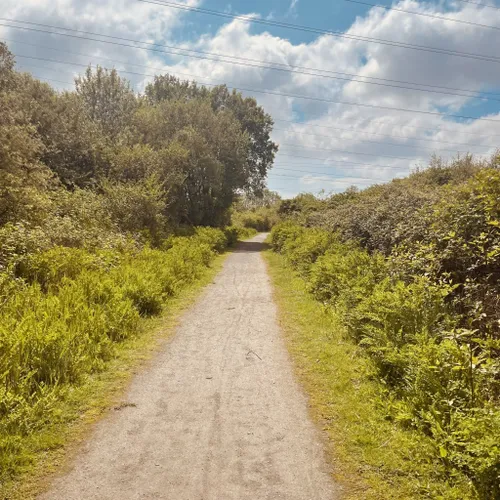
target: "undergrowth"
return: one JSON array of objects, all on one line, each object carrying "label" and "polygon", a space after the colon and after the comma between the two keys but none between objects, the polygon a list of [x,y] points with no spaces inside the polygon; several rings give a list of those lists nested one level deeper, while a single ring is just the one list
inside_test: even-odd
[{"label": "undergrowth", "polygon": [[102,372],[114,358],[121,343],[140,335],[144,319],[161,315],[166,303],[202,276],[216,255],[240,237],[249,237],[249,232],[232,228],[226,229],[198,228],[191,237],[171,237],[158,249],[99,250],[92,252],[79,248],[56,247],[44,252],[23,256],[0,275],[0,481],[3,485],[28,467],[33,458],[26,448],[34,436],[61,419],[61,402],[68,398],[89,374]]},{"label": "undergrowth", "polygon": [[[413,464],[417,472],[425,463],[432,464],[432,474],[419,481],[419,493],[413,498],[474,499],[491,500],[500,498],[500,409],[498,405],[498,353],[500,348],[493,323],[490,328],[467,327],[467,311],[461,302],[463,295],[457,295],[457,281],[436,278],[430,273],[408,273],[408,267],[401,266],[401,256],[387,258],[376,252],[371,253],[351,241],[344,241],[338,234],[316,228],[305,228],[289,222],[273,227],[271,242],[273,249],[284,256],[288,264],[306,280],[308,291],[338,320],[338,324],[359,347],[354,356],[367,356],[381,392],[374,400],[385,414],[385,419],[397,427],[430,439],[414,457]],[[323,349],[331,349],[330,343],[340,340],[324,338],[321,342]],[[481,317],[483,325],[488,325],[488,317]],[[462,305],[462,315],[457,308],[457,302]]]},{"label": "undergrowth", "polygon": [[307,391],[312,417],[328,435],[328,451],[335,481],[341,487],[341,498],[348,500],[375,500],[458,499],[473,498],[470,481],[463,475],[455,479],[454,484],[446,480],[447,472],[444,462],[435,456],[436,444],[432,437],[411,428],[404,428],[394,424],[385,385],[379,383],[377,367],[348,333],[341,313],[325,306],[312,295],[305,280],[292,270],[284,257],[268,251],[266,257],[274,287],[280,323],[300,381]]}]

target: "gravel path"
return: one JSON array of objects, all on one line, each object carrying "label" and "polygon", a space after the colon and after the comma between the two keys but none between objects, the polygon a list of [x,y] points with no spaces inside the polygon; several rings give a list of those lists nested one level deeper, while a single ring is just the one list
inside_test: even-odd
[{"label": "gravel path", "polygon": [[324,459],[321,437],[309,419],[306,400],[295,382],[287,353],[280,335],[266,267],[261,255],[265,235],[243,243],[225,261],[224,268],[191,309],[184,315],[175,335],[146,370],[135,378],[119,410],[115,410],[96,426],[95,431],[67,473],[55,479],[49,492],[39,498],[45,500],[117,500],[140,499],[197,500],[334,500],[337,494]]}]

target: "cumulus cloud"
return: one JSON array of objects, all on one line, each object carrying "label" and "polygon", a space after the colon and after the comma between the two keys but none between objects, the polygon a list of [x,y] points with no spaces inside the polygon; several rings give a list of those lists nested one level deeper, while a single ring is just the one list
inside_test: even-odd
[{"label": "cumulus cloud", "polygon": [[[131,0],[88,1],[6,0],[5,17],[63,26],[121,37],[180,46],[189,50],[209,52],[211,56],[186,52],[177,56],[75,38],[66,38],[0,27],[0,36],[38,45],[36,53],[83,64],[107,62],[127,71],[149,74],[165,71],[211,84],[227,82],[230,87],[261,90],[246,93],[255,97],[276,119],[273,137],[281,146],[275,165],[324,172],[325,176],[297,177],[296,181],[273,179],[271,184],[286,184],[285,192],[321,185],[338,191],[353,184],[362,187],[406,174],[417,165],[425,165],[433,152],[447,158],[469,151],[482,155],[492,154],[500,135],[499,95],[489,95],[491,101],[480,101],[453,89],[466,89],[476,92],[497,90],[500,74],[499,63],[366,42],[350,38],[322,35],[310,42],[297,44],[268,32],[251,30],[249,23],[238,20],[227,22],[216,32],[188,40],[178,39],[171,34],[184,22],[185,13]],[[442,20],[374,8],[357,18],[347,32],[348,36],[371,38],[494,56],[498,38],[495,31]],[[440,6],[404,0],[396,5],[402,9],[429,14],[445,15],[450,18],[500,26],[500,11],[461,3],[445,14]],[[32,70],[36,75],[56,79],[70,78],[78,68],[41,62],[46,69]],[[463,121],[444,116],[439,113],[482,115],[499,123],[477,120]],[[349,105],[341,102],[410,109],[421,113]],[[150,77],[130,74],[131,81],[140,90]],[[12,44],[16,54],[33,53],[28,46]],[[88,56],[65,55],[56,51],[62,49]],[[299,95],[314,97],[319,100],[300,99]],[[290,11],[296,7],[297,1],[292,0]],[[334,173],[340,180],[325,177]],[[279,63],[280,70],[268,68]]]},{"label": "cumulus cloud", "polygon": [[[137,65],[145,66],[159,63],[153,52],[131,48],[132,43],[120,39],[132,39],[156,43],[170,42],[170,34],[174,28],[178,27],[183,15],[181,11],[173,9],[160,9],[156,6],[131,0],[88,0],[84,2],[76,0],[4,0],[2,11],[2,19],[19,21],[0,21],[0,38],[6,41],[17,56],[19,66],[30,70],[39,77],[47,79],[72,80],[72,74],[82,72],[81,64],[86,65],[92,63],[137,72]],[[48,61],[34,61],[22,56],[34,56],[42,58],[74,62],[75,66],[55,64]],[[77,33],[60,29],[56,30],[42,25],[46,25],[82,31]],[[131,77],[132,83],[140,87],[143,78]],[[71,36],[64,36],[46,33],[45,31],[56,31]],[[197,0],[185,0],[187,5],[196,5]],[[97,40],[106,40],[113,43],[100,42]]]}]

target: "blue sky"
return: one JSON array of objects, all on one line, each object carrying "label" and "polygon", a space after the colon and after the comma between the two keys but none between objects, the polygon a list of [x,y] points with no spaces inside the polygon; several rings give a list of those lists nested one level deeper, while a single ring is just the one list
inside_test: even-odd
[{"label": "blue sky", "polygon": [[[368,7],[354,4],[350,4],[342,0],[336,0],[332,2],[320,0],[307,1],[303,0],[294,1],[274,0],[256,0],[251,2],[244,0],[230,1],[209,0],[204,2],[200,6],[207,9],[228,12],[235,14],[247,14],[251,12],[257,13],[264,19],[269,19],[288,23],[297,24],[328,30],[334,29],[341,30],[348,29],[357,15],[367,10]],[[215,33],[227,20],[204,14],[192,14],[189,18],[189,28],[186,33],[185,26],[181,26],[178,31],[179,36],[189,36],[193,38],[208,32]],[[317,36],[313,34],[284,28],[274,27],[271,32],[277,36],[289,39],[293,44],[306,43],[313,41]],[[252,33],[259,33],[269,29],[264,26],[256,24],[252,26]]]},{"label": "blue sky", "polygon": [[[496,55],[500,30],[466,24],[471,23],[500,27],[500,8],[483,7],[462,1],[424,3],[408,0],[381,3],[425,15],[416,15],[370,7],[342,0],[327,2],[322,0],[258,1],[182,0],[178,2],[189,6],[344,32],[352,38],[336,37],[218,17],[130,0],[4,0],[3,17],[15,21],[0,21],[0,38],[7,40],[17,59],[19,68],[29,71],[59,88],[71,88],[73,79],[88,64],[116,67],[140,92],[155,73],[170,72],[179,76],[192,75],[199,81],[210,83],[228,83],[255,97],[275,119],[273,138],[281,147],[269,178],[269,187],[288,197],[301,192],[339,192],[352,185],[361,188],[406,175],[418,166],[426,166],[433,153],[447,161],[468,151],[487,159],[495,150],[500,140],[500,56]],[[194,51],[175,55],[134,48],[132,41],[118,46],[110,36],[169,45],[160,49],[172,52],[173,47],[224,55],[205,59],[190,57]],[[83,30],[101,34],[92,40],[20,29],[33,26],[24,22],[44,23],[71,30]],[[455,56],[361,41],[359,37],[397,42],[480,55],[476,57]],[[449,115],[464,115],[477,118],[464,120]],[[288,71],[272,69],[277,64]],[[443,15],[453,21],[435,18]]]}]

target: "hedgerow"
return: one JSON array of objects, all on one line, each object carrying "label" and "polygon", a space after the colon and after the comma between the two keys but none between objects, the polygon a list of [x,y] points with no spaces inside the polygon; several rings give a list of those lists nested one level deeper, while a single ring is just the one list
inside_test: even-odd
[{"label": "hedgerow", "polygon": [[[350,239],[345,234],[315,227],[304,227],[289,221],[274,227],[271,233],[271,244],[306,281],[310,292],[341,318],[348,333],[372,361],[386,395],[380,403],[396,425],[416,429],[435,440],[434,455],[414,458],[439,463],[437,470],[444,470],[442,482],[451,486],[465,478],[471,484],[466,497],[485,500],[500,498],[500,341],[499,336],[500,270],[500,171],[494,168],[481,168],[466,176],[465,182],[442,186],[439,194],[415,212],[408,223],[406,213],[399,214],[398,228],[418,221],[418,233],[401,230],[406,236],[397,243],[380,247],[386,255],[377,251],[373,237]],[[431,498],[458,498],[444,487],[441,491],[428,491],[424,494]],[[352,204],[352,195],[346,201]]]}]

